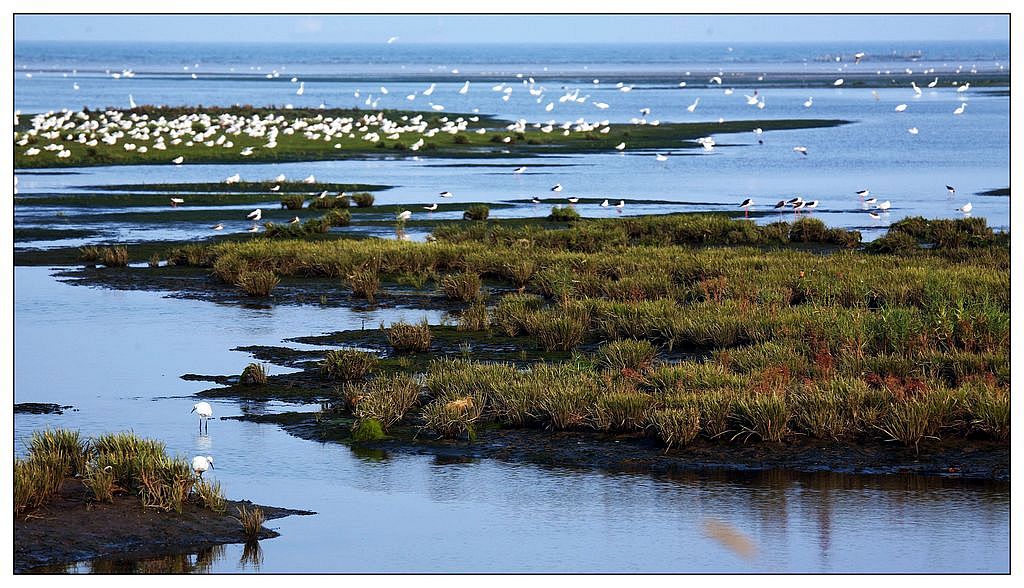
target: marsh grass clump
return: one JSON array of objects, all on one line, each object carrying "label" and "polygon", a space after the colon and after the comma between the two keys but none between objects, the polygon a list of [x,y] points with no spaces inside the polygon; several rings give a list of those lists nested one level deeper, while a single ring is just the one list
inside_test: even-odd
[{"label": "marsh grass clump", "polygon": [[376,355],[372,353],[350,349],[334,350],[326,352],[324,360],[319,363],[320,374],[325,379],[347,381],[363,379],[377,367],[379,361]]},{"label": "marsh grass clump", "polygon": [[260,270],[245,270],[238,273],[235,283],[236,286],[246,292],[249,296],[260,297],[268,297],[280,282],[280,278],[272,271]]},{"label": "marsh grass clump", "polygon": [[614,386],[598,396],[592,410],[592,421],[598,430],[614,432],[631,432],[643,429],[646,424],[648,414],[654,408],[654,401],[653,397],[632,387],[619,385]]},{"label": "marsh grass clump", "polygon": [[244,386],[266,385],[268,380],[264,365],[254,362],[247,365],[243,370],[239,378],[239,383]]},{"label": "marsh grass clump", "polygon": [[596,354],[596,364],[605,369],[620,372],[627,369],[639,372],[643,372],[651,368],[657,355],[657,349],[647,340],[637,340],[625,339],[604,344],[599,347]]},{"label": "marsh grass clump", "polygon": [[389,345],[398,353],[417,352],[425,352],[429,350],[432,338],[430,327],[425,318],[421,323],[412,324],[402,321],[396,322],[386,329],[381,323],[381,330],[385,332]]},{"label": "marsh grass clump", "polygon": [[485,399],[480,395],[469,395],[458,397],[443,397],[436,399],[421,410],[421,416],[424,420],[424,428],[431,430],[441,437],[455,439],[465,437],[472,441],[476,439],[475,424],[483,412],[485,403]]},{"label": "marsh grass clump", "polygon": [[378,263],[369,263],[357,269],[347,276],[348,283],[355,297],[365,299],[372,305],[375,301],[375,296],[380,287],[380,272]]},{"label": "marsh grass clump", "polygon": [[781,442],[788,432],[789,411],[784,397],[780,394],[766,393],[764,394],[742,395],[736,399],[734,410],[734,418],[741,430],[734,437],[743,436],[747,438],[755,436],[764,441],[775,442]]},{"label": "marsh grass clump", "polygon": [[385,438],[385,434],[380,422],[374,418],[369,418],[360,420],[354,422],[351,431],[351,436],[354,441],[361,442],[377,441]]},{"label": "marsh grass clump", "polygon": [[13,487],[14,509],[16,514],[26,510],[36,508],[46,503],[59,493],[65,479],[65,465],[63,461],[46,458],[31,458],[23,460],[16,458],[14,464]]},{"label": "marsh grass clump", "polygon": [[193,491],[200,504],[211,511],[222,514],[226,511],[227,504],[222,492],[221,486],[219,482],[211,482],[204,479],[200,479],[194,484]]},{"label": "marsh grass clump", "polygon": [[112,502],[115,494],[125,490],[117,485],[117,477],[112,467],[108,466],[103,468],[96,466],[90,466],[82,481],[85,486],[93,495],[96,500],[100,502]]},{"label": "marsh grass clump", "polygon": [[441,280],[440,284],[443,291],[448,299],[463,302],[473,302],[481,299],[483,295],[481,291],[482,281],[478,273],[471,272],[461,272],[463,273],[445,275]]},{"label": "marsh grass clump", "polygon": [[349,208],[351,204],[348,195],[341,194],[334,197],[315,198],[310,201],[308,207],[312,209],[345,209]]},{"label": "marsh grass clump", "polygon": [[115,246],[101,249],[100,261],[104,266],[111,267],[126,267],[129,263],[127,247],[123,246]]},{"label": "marsh grass clump", "polygon": [[476,332],[489,330],[490,324],[490,320],[487,308],[483,303],[477,302],[466,308],[459,316],[459,321],[457,327],[457,331],[468,332]]},{"label": "marsh grass clump", "polygon": [[354,413],[359,423],[374,418],[379,424],[385,432],[405,417],[406,413],[419,402],[420,384],[413,378],[404,374],[391,374],[386,376],[382,376],[356,387],[351,387],[347,395],[353,399]]},{"label": "marsh grass clump", "polygon": [[590,323],[590,315],[587,309],[581,306],[564,306],[537,311],[527,319],[527,332],[534,337],[545,351],[568,351],[583,342],[588,331]]},{"label": "marsh grass clump", "polygon": [[62,475],[71,477],[84,475],[86,471],[86,464],[90,456],[89,444],[81,438],[78,431],[63,429],[48,429],[33,432],[29,440],[28,447],[29,459],[36,459],[42,461],[48,461],[55,464],[62,464]]},{"label": "marsh grass clump", "polygon": [[259,538],[263,523],[265,522],[265,516],[262,510],[257,506],[250,508],[244,505],[237,507],[238,518],[236,518],[242,526],[245,538],[250,541],[254,541]]},{"label": "marsh grass clump", "polygon": [[91,264],[98,263],[102,256],[102,251],[100,247],[94,246],[84,246],[79,248],[79,260]]},{"label": "marsh grass clump", "polygon": [[666,451],[674,447],[682,447],[691,443],[699,434],[701,430],[700,421],[700,407],[695,403],[689,403],[684,405],[670,408],[657,409],[650,412],[647,419],[659,438],[666,445]]},{"label": "marsh grass clump", "polygon": [[571,206],[556,206],[558,205],[552,207],[551,212],[547,218],[549,220],[555,222],[572,222],[580,220],[581,217],[577,211]]},{"label": "marsh grass clump", "polygon": [[282,207],[289,210],[297,210],[302,209],[305,202],[304,196],[300,194],[292,194],[283,197],[280,202]]},{"label": "marsh grass clump", "polygon": [[155,253],[149,258],[148,265],[151,268],[156,268],[160,266],[160,261],[161,261],[159,253]]},{"label": "marsh grass clump", "polygon": [[470,207],[463,213],[464,220],[482,221],[488,219],[490,208],[484,204],[478,204]]},{"label": "marsh grass clump", "polygon": [[530,321],[534,312],[542,307],[544,303],[542,297],[532,294],[523,294],[508,294],[502,297],[493,313],[493,321],[507,336],[519,336],[527,333]]},{"label": "marsh grass clump", "polygon": [[358,192],[352,195],[352,201],[357,207],[366,208],[373,206],[375,198],[373,194],[368,192]]},{"label": "marsh grass clump", "polygon": [[192,492],[196,479],[189,463],[182,459],[176,459],[163,455],[154,460],[145,463],[139,472],[139,494],[144,507],[154,508],[181,513],[184,506]]}]

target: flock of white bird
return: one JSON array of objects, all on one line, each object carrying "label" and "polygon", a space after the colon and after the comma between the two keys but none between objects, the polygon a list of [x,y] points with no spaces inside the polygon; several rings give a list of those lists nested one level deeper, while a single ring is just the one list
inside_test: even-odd
[{"label": "flock of white bird", "polygon": [[[152,151],[173,151],[178,153],[167,161],[177,166],[187,162],[188,149],[202,147],[235,151],[245,158],[277,147],[280,136],[299,136],[311,142],[333,143],[334,148],[341,149],[341,140],[357,140],[373,146],[385,140],[415,139],[408,145],[411,152],[419,151],[431,137],[442,134],[502,132],[480,124],[479,115],[425,119],[424,114],[402,115],[395,121],[381,112],[345,117],[324,116],[290,117],[283,114],[251,115],[192,113],[172,117],[114,110],[79,112],[65,110],[34,115],[30,129],[15,133],[16,146],[31,146],[22,153],[30,158],[44,151],[55,152],[57,158],[70,158],[74,149],[94,147],[101,143],[112,146],[120,144],[125,151],[143,154]],[[554,111],[556,103],[585,103],[592,97],[581,88],[563,88],[558,98],[550,98],[551,91],[532,77],[519,73],[513,81],[499,82],[489,88],[507,102],[517,87],[525,89],[547,113]],[[510,143],[514,135],[532,128],[544,133],[609,133],[610,120],[589,121],[579,118],[560,123],[555,120],[530,123],[523,118],[506,125],[501,142]],[[357,89],[353,95],[372,108],[378,108],[381,97],[391,92],[383,85],[376,91],[364,95]],[[970,83],[951,82],[961,100],[953,115],[965,114]],[[798,197],[784,203],[798,213],[812,211],[819,202]],[[424,89],[404,96],[409,103],[423,97],[432,98],[439,86],[432,82]],[[710,77],[706,87],[720,87],[726,96],[734,94],[734,88],[724,86],[724,71]],[[647,119],[652,109],[642,107],[639,117],[630,118],[630,124],[658,126],[662,121]],[[760,109],[766,108],[765,96],[757,90],[744,97],[747,105]],[[706,151],[713,151],[717,145],[711,136],[695,140]],[[107,72],[113,79],[132,78],[136,73],[127,68],[119,72]],[[292,76],[298,97],[306,93],[305,81]],[[454,93],[466,96],[473,86],[467,79]],[[888,200],[869,210],[872,216],[887,211]],[[635,87],[620,81],[614,87],[621,92],[629,92]],[[695,113],[702,98],[698,95],[685,110]],[[915,98],[922,96],[922,90],[913,80],[909,84]],[[794,152],[807,158],[809,151],[807,146],[793,146]],[[255,223],[262,219],[261,208],[246,215]],[[895,113],[908,113],[910,105],[902,102],[893,109]],[[427,102],[432,111],[440,112],[446,108],[440,103]],[[224,179],[225,184],[240,183],[240,173]],[[599,111],[609,108],[609,103],[590,100]],[[408,220],[412,213],[406,209],[397,216],[398,221]],[[669,161],[666,153],[654,153],[657,162]],[[937,75],[926,87],[934,89],[941,83]],[[802,106],[812,109],[815,99],[809,96]],[[956,210],[968,215],[972,207],[970,203]],[[842,87],[846,79],[837,77],[831,86]],[[628,145],[621,141],[613,149],[622,153]],[[748,212],[754,204],[750,198],[741,205]],[[906,129],[912,136],[921,133],[917,126]],[[760,144],[763,131],[759,128],[753,130]],[[175,197],[170,204],[176,207],[185,201]],[[601,79],[592,79],[591,87],[601,87]],[[136,108],[134,97],[129,94],[129,107]],[[864,54],[854,54],[855,63],[860,63]],[[512,173],[522,174],[527,167],[521,166]],[[220,222],[211,229],[224,230]],[[276,70],[266,77],[280,77]],[[248,231],[259,232],[256,223]],[[680,88],[687,88],[686,81],[678,83]],[[621,212],[624,201],[614,207]],[[436,203],[423,209],[436,210]],[[918,72],[931,75],[935,69]],[[21,113],[16,111],[15,124]],[[776,203],[775,209],[786,208]],[[236,146],[236,141],[248,144]],[[904,73],[913,74],[909,67]]]}]

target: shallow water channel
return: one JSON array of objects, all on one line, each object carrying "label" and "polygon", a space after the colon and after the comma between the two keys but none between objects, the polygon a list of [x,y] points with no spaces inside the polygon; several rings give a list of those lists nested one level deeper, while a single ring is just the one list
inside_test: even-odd
[{"label": "shallow water channel", "polygon": [[[282,536],[261,542],[259,558],[237,545],[183,556],[192,571],[345,572],[1008,572],[1009,568],[1009,484],[907,476],[865,476],[833,474],[706,472],[667,477],[549,468],[488,460],[451,462],[427,456],[355,452],[344,445],[301,440],[273,425],[216,419],[202,436],[190,411],[193,394],[211,385],[178,378],[184,373],[237,374],[252,358],[231,348],[249,345],[280,345],[285,338],[427,317],[434,325],[444,318],[440,313],[409,310],[356,311],[312,305],[253,308],[165,297],[162,293],[100,289],[62,283],[47,268],[17,267],[15,277],[15,402],[52,402],[75,407],[61,415],[15,415],[15,448],[19,456],[31,431],[50,426],[77,428],[87,435],[126,429],[165,441],[171,454],[214,454],[217,468],[211,472],[230,498],[318,512],[268,522]],[[215,417],[285,410],[314,410],[318,407],[214,399]],[[168,569],[182,557],[151,561],[83,562],[66,568],[74,572]],[[727,524],[754,542],[755,554],[744,558],[707,534],[708,524]]]}]

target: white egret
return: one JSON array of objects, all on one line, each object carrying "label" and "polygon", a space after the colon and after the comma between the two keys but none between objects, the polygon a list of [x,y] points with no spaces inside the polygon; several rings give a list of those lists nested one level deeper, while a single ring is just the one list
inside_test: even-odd
[{"label": "white egret", "polygon": [[938,84],[939,78],[935,77],[933,81],[928,83],[927,86],[930,88],[934,88]]},{"label": "white egret", "polygon": [[904,103],[901,103],[894,108],[895,112],[904,112],[908,107],[908,105]]},{"label": "white egret", "polygon": [[697,97],[694,102],[687,107],[687,111],[691,113],[695,112],[696,109],[699,103],[700,99],[701,98]]},{"label": "white egret", "polygon": [[304,81],[300,83],[299,87],[296,91],[296,95],[301,96],[304,94]]},{"label": "white egret", "polygon": [[609,207],[609,202],[606,198],[600,205],[602,207]]},{"label": "white egret", "polygon": [[137,107],[137,105],[134,100],[132,94],[129,94],[129,105],[131,109],[133,109]]},{"label": "white egret", "polygon": [[955,115],[962,115],[964,112],[966,108],[967,104],[966,102],[962,102],[960,106],[953,111],[954,116]]},{"label": "white egret", "polygon": [[412,211],[406,210],[396,215],[396,219],[403,222],[409,220],[412,215]]},{"label": "white egret", "polygon": [[249,213],[246,218],[255,221],[260,221],[262,217],[262,209],[258,208]]},{"label": "white egret", "polygon": [[214,467],[213,461],[214,461],[212,456],[195,456],[191,462],[191,466],[194,472],[201,477],[204,472]]},{"label": "white egret", "polygon": [[206,423],[206,429],[208,432],[208,420],[213,416],[213,410],[210,404],[206,402],[200,402],[193,405],[191,412],[195,412],[199,418],[199,422],[200,432],[202,432],[204,423]]},{"label": "white egret", "polygon": [[970,85],[969,81],[963,85],[959,86],[956,91],[958,92],[956,93],[961,93],[965,92],[969,89]]},{"label": "white egret", "polygon": [[882,202],[877,204],[877,208],[880,210],[884,211],[888,211],[891,207],[891,202],[888,200]]},{"label": "white egret", "polygon": [[813,97],[809,97],[802,105],[806,108],[810,108],[813,104]]},{"label": "white egret", "polygon": [[226,178],[225,177],[224,183],[228,184],[232,184],[237,183],[241,181],[240,174],[237,173],[233,175]]},{"label": "white egret", "polygon": [[907,129],[909,134],[913,135],[917,135],[919,133],[919,129],[916,127],[912,127]]},{"label": "white egret", "polygon": [[842,78],[838,78],[840,79],[836,79],[833,83],[833,86],[838,87],[843,85],[844,83],[844,79]]},{"label": "white egret", "polygon": [[470,86],[470,82],[466,81],[462,87],[458,90],[458,93],[463,95],[467,93],[468,93]]},{"label": "white egret", "polygon": [[622,142],[615,146],[615,148],[616,150],[621,151],[625,149],[626,145],[626,143],[624,142]]},{"label": "white egret", "polygon": [[921,89],[918,87],[914,81],[913,82],[912,80],[911,85],[915,93],[915,96],[920,96],[922,93]]}]

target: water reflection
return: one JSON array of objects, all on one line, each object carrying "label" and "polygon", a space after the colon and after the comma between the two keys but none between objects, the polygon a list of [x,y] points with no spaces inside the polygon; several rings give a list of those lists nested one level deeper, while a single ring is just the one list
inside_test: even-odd
[{"label": "water reflection", "polygon": [[244,545],[242,554],[238,563],[242,569],[248,571],[259,572],[263,561],[263,551],[259,541],[247,541]]}]

